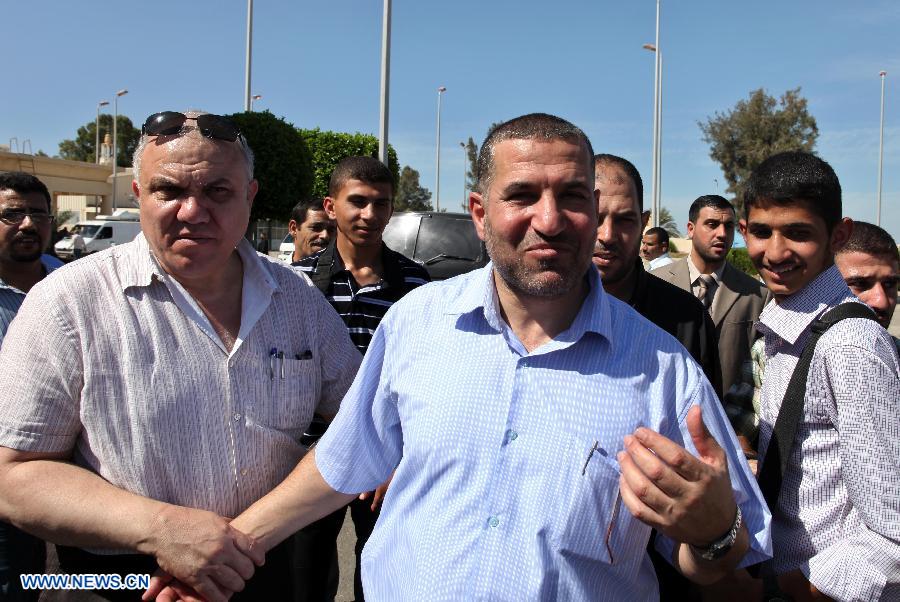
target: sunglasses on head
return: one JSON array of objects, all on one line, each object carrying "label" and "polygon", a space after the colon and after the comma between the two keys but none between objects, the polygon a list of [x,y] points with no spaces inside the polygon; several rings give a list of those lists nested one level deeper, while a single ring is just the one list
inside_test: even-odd
[{"label": "sunglasses on head", "polygon": [[152,115],[147,118],[142,127],[142,135],[161,136],[182,134],[185,121],[192,120],[196,121],[197,127],[201,134],[209,138],[230,141],[235,141],[241,134],[239,129],[235,123],[229,119],[218,115],[210,114],[203,114],[191,117],[179,112],[169,111],[163,111]]}]

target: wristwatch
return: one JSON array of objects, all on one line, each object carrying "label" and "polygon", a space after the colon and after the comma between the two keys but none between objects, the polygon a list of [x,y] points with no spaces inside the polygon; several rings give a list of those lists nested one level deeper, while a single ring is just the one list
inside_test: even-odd
[{"label": "wristwatch", "polygon": [[742,524],[742,515],[740,507],[738,505],[735,519],[729,531],[722,537],[714,541],[708,546],[704,548],[698,547],[691,544],[693,551],[701,558],[708,561],[713,561],[721,558],[729,552],[735,543]]}]

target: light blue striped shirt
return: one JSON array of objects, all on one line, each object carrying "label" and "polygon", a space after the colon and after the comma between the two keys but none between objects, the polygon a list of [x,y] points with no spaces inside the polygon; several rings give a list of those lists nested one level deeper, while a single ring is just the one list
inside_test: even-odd
[{"label": "light blue striped shirt", "polygon": [[[770,555],[769,515],[720,404],[697,364],[676,340],[603,291],[596,270],[589,270],[590,292],[570,328],[529,354],[499,315],[490,264],[484,269],[416,289],[392,307],[377,330],[356,380],[345,397],[337,418],[319,444],[316,457],[319,470],[332,487],[347,494],[374,489],[397,467],[377,525],[363,553],[363,583],[368,600],[645,600],[658,598],[657,580],[646,550],[650,528],[631,517],[619,494],[619,469],[614,457],[623,447],[623,437],[643,424],[694,451],[684,420],[691,406],[701,405],[707,428],[727,450],[733,489],[751,536],[752,547],[743,564],[761,561]],[[658,548],[671,558],[672,541],[658,537]],[[595,440],[600,451],[587,458]]]},{"label": "light blue striped shirt", "polygon": [[[8,284],[0,278],[0,343],[1,343],[11,322],[16,315],[21,305],[25,298],[26,293]],[[48,254],[41,255],[41,261],[45,269],[46,275],[64,264],[59,259]]]}]

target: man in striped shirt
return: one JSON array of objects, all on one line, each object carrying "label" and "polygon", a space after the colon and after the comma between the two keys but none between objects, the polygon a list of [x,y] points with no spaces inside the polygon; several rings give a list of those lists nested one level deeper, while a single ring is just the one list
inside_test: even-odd
[{"label": "man in striped shirt", "polygon": [[[382,240],[382,234],[392,214],[394,185],[392,174],[384,164],[372,157],[349,157],[339,162],[330,179],[328,195],[323,202],[324,211],[337,225],[337,236],[326,249],[292,264],[307,273],[345,322],[351,338],[361,353],[365,354],[376,328],[391,305],[413,289],[430,281],[427,271],[411,260],[387,247]],[[299,600],[333,600],[337,587],[336,540],[344,520],[345,508],[341,509],[308,526],[297,535],[296,544]],[[356,567],[354,585],[356,601],[363,600],[360,570],[360,554],[378,519],[378,506],[386,488],[386,484],[371,493],[364,493],[349,505],[356,532]]]}]

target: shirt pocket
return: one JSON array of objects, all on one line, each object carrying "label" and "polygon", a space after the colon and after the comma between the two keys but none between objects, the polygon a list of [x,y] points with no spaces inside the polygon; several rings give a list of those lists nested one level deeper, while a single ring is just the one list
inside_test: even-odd
[{"label": "shirt pocket", "polygon": [[273,358],[270,364],[267,394],[253,406],[254,419],[261,426],[281,431],[298,442],[312,419],[319,397],[321,384],[317,362],[312,359],[305,359]]},{"label": "shirt pocket", "polygon": [[[570,477],[565,479],[565,485],[560,488],[561,494],[558,516],[561,527],[556,538],[556,546],[563,557],[572,556],[613,564],[616,559],[615,543],[623,514],[630,516],[622,501],[619,486],[620,471],[617,464],[604,449],[599,448],[590,453],[590,447],[569,453],[570,464],[578,464]],[[575,460],[580,455],[581,461]]]}]

